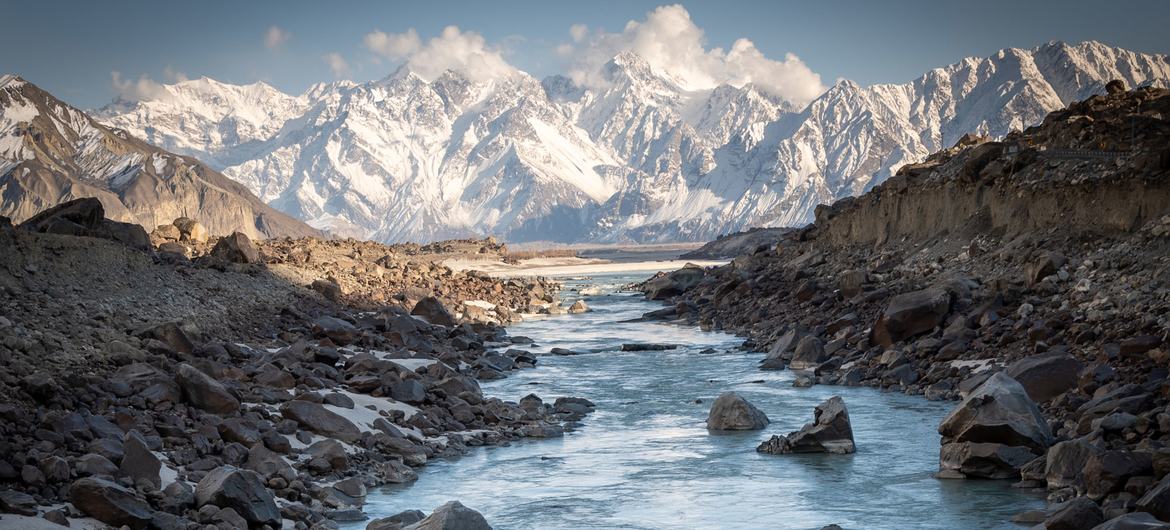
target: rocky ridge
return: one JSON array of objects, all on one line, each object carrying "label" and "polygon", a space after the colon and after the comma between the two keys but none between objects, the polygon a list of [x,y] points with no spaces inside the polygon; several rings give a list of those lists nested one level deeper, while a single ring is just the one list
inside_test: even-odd
[{"label": "rocky ridge", "polygon": [[[196,221],[181,218],[147,233],[139,226],[105,220],[100,200],[82,199],[53,208],[16,227],[0,217],[0,418],[0,512],[60,521],[85,516],[118,528],[335,528],[338,522],[364,519],[360,509],[370,487],[416,480],[416,468],[435,458],[460,454],[475,446],[506,443],[519,437],[559,437],[593,409],[590,402],[572,397],[546,401],[532,394],[516,403],[485,397],[476,380],[503,377],[511,370],[534,366],[538,359],[522,349],[529,340],[509,336],[499,324],[523,313],[559,307],[556,285],[535,279],[520,283],[454,272],[431,261],[445,249],[499,250],[492,241],[464,241],[429,247],[393,247],[349,240],[287,239],[256,241],[239,232],[215,238]],[[445,527],[453,521],[483,522],[482,517],[456,503],[406,522],[412,528]]]},{"label": "rocky ridge", "polygon": [[800,369],[807,384],[871,385],[937,399],[964,400],[941,425],[940,477],[1015,478],[1019,487],[1047,489],[1051,507],[1019,518],[1051,528],[1090,528],[1169,527],[1170,415],[1170,199],[1170,90],[1145,88],[1128,91],[1116,81],[1106,91],[1049,114],[1039,125],[996,141],[972,135],[918,164],[911,164],[867,194],[818,208],[815,224],[789,234],[777,245],[739,256],[728,265],[705,270],[692,267],[651,279],[643,286],[648,296],[672,304],[645,317],[685,322],[747,335],[746,347],[766,353],[760,369]]}]

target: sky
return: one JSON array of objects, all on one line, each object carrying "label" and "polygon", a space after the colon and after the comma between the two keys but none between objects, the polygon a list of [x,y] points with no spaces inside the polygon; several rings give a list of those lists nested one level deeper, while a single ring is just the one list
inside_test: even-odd
[{"label": "sky", "polygon": [[1170,2],[1166,1],[891,1],[727,1],[668,4],[633,0],[453,2],[224,2],[67,1],[6,2],[1,28],[0,73],[16,73],[80,108],[97,108],[120,96],[127,99],[147,97],[162,83],[203,76],[240,85],[262,80],[288,93],[298,94],[314,83],[339,79],[363,81],[385,77],[405,62],[422,71],[452,67],[487,76],[511,68],[540,77],[561,73],[587,84],[598,66],[621,50],[634,50],[696,88],[721,82],[754,82],[797,104],[842,78],[864,84],[910,81],[931,69],[971,56],[987,56],[1005,47],[1033,47],[1051,40],[1094,40],[1144,53],[1170,53]]}]

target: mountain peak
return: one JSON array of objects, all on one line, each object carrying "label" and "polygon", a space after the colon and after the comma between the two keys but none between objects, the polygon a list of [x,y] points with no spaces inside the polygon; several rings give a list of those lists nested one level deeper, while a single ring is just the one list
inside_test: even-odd
[{"label": "mountain peak", "polygon": [[4,88],[10,85],[17,86],[23,85],[26,81],[18,75],[14,74],[0,74],[0,88]]}]

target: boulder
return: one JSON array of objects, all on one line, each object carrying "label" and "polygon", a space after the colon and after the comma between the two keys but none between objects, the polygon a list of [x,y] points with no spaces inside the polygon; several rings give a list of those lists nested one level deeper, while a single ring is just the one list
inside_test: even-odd
[{"label": "boulder", "polygon": [[285,403],[280,407],[280,412],[284,417],[295,421],[304,429],[330,438],[334,438],[349,443],[355,442],[361,438],[361,432],[356,425],[346,418],[327,409],[320,404],[302,400],[293,400]]},{"label": "boulder", "polygon": [[1160,480],[1155,486],[1147,491],[1141,498],[1137,500],[1134,506],[1136,511],[1146,512],[1149,513],[1159,520],[1170,521],[1170,474]]},{"label": "boulder", "polygon": [[231,263],[250,264],[258,264],[262,262],[260,255],[248,236],[240,232],[233,232],[231,235],[221,238],[212,249],[210,255]]},{"label": "boulder", "polygon": [[938,430],[944,439],[944,443],[953,442],[998,443],[1012,446],[1024,446],[1041,453],[1051,444],[1052,435],[1048,425],[1038,408],[1021,385],[1009,376],[1001,372],[993,375],[968,396],[941,423]]},{"label": "boulder", "polygon": [[1039,402],[1046,401],[1076,387],[1079,375],[1083,367],[1081,362],[1066,352],[1053,352],[1028,357],[1015,362],[1007,368],[1006,373],[1022,385],[1032,400]]},{"label": "boulder", "polygon": [[418,301],[411,311],[411,315],[421,317],[431,324],[449,327],[453,327],[457,325],[457,320],[447,307],[439,300],[431,295]]},{"label": "boulder", "polygon": [[842,398],[834,396],[817,406],[814,413],[814,422],[806,425],[800,430],[785,436],[774,436],[757,447],[758,452],[772,454],[807,453],[822,453],[845,454],[856,452],[851,425],[846,407]]},{"label": "boulder", "polygon": [[1025,267],[1025,280],[1029,286],[1035,285],[1042,281],[1045,277],[1056,274],[1060,268],[1064,266],[1067,262],[1067,258],[1061,254],[1044,251],[1037,254]]},{"label": "boulder", "polygon": [[348,456],[343,446],[335,440],[329,439],[317,441],[310,446],[305,450],[310,459],[310,467],[314,467],[314,463],[321,469],[332,471],[338,471],[348,469]]},{"label": "boulder", "polygon": [[94,477],[86,477],[73,482],[69,489],[69,500],[76,508],[90,517],[114,527],[126,526],[133,530],[140,530],[148,527],[152,519],[152,509],[145,501],[137,497],[134,491],[111,481]]},{"label": "boulder", "polygon": [[159,490],[162,486],[160,475],[162,464],[158,457],[150,450],[139,431],[133,430],[126,433],[123,440],[123,448],[124,454],[119,469],[120,473],[137,481],[145,481],[150,483]]},{"label": "boulder", "polygon": [[31,232],[102,238],[117,241],[127,246],[141,250],[151,250],[150,239],[144,228],[140,225],[109,220],[104,218],[104,208],[97,198],[81,198],[56,205],[33,216],[21,224],[20,228]]},{"label": "boulder", "polygon": [[1135,512],[1122,515],[1109,520],[1099,525],[1092,528],[1092,530],[1170,530],[1170,524],[1157,519],[1149,513],[1141,512]]},{"label": "boulder", "polygon": [[312,325],[312,330],[315,336],[325,336],[338,345],[343,346],[348,345],[357,340],[359,333],[358,328],[349,322],[342,319],[330,316],[320,316],[313,320]]},{"label": "boulder", "polygon": [[251,447],[244,468],[256,472],[266,479],[274,477],[279,477],[289,481],[296,479],[296,472],[289,463],[279,454],[267,448],[260,443]]},{"label": "boulder", "polygon": [[209,504],[224,508],[231,508],[245,520],[256,525],[266,524],[276,527],[280,527],[282,518],[271,492],[266,488],[259,474],[249,470],[240,469],[230,466],[221,466],[208,473],[196,486],[195,495],[196,506],[201,507]]},{"label": "boulder", "polygon": [[811,335],[806,335],[800,339],[796,346],[795,350],[789,365],[790,369],[797,370],[804,370],[814,368],[828,359],[823,344],[821,340]]},{"label": "boulder", "polygon": [[1077,438],[1056,443],[1047,451],[1044,474],[1045,480],[1049,488],[1053,490],[1070,487],[1083,492],[1083,470],[1090,457],[1095,450],[1084,438]]},{"label": "boulder", "polygon": [[951,294],[944,288],[929,288],[907,293],[893,297],[871,330],[871,342],[885,346],[928,332],[943,323],[950,310],[951,302]]},{"label": "boulder", "polygon": [[940,450],[940,478],[970,477],[974,478],[1005,479],[1017,477],[1024,465],[1035,459],[1036,455],[1028,447],[989,443],[956,442],[944,444]]},{"label": "boulder", "polygon": [[457,501],[451,501],[437,508],[427,517],[406,527],[405,530],[492,530],[490,526],[482,515],[476,511],[466,507]]},{"label": "boulder", "polygon": [[178,231],[180,240],[201,243],[206,243],[210,235],[208,230],[200,223],[192,219],[185,217],[181,217],[174,220],[172,224]]},{"label": "boulder", "polygon": [[573,314],[578,314],[588,312],[589,308],[586,303],[582,300],[577,300],[567,309],[568,313]]},{"label": "boulder", "polygon": [[657,275],[643,284],[642,289],[647,299],[654,300],[665,300],[683,293],[700,283],[706,274],[705,270],[695,264],[688,264],[682,268],[669,273]]},{"label": "boulder", "polygon": [[1104,519],[1101,509],[1096,502],[1084,497],[1077,497],[1065,503],[1043,522],[1043,529],[1048,530],[1089,530],[1102,523]]},{"label": "boulder", "polygon": [[419,522],[427,516],[419,510],[407,510],[391,516],[373,520],[366,526],[366,530],[399,530],[404,526]]},{"label": "boulder", "polygon": [[1086,494],[1089,498],[1099,501],[1109,494],[1122,490],[1129,479],[1138,476],[1150,475],[1154,473],[1151,456],[1146,453],[1122,450],[1109,450],[1107,451],[1097,451],[1090,455],[1083,468],[1083,476]]},{"label": "boulder", "polygon": [[766,415],[735,392],[727,392],[720,395],[714,402],[710,410],[707,425],[708,429],[715,430],[757,430],[762,429],[768,425],[769,421]]},{"label": "boulder", "polygon": [[229,392],[222,384],[196,368],[183,362],[177,370],[176,381],[180,387],[183,395],[186,400],[196,407],[215,414],[229,414],[238,410],[240,406],[238,399]]},{"label": "boulder", "polygon": [[0,512],[5,513],[12,513],[20,515],[35,516],[38,512],[36,499],[32,496],[25,493],[13,490],[6,489],[0,491]]}]

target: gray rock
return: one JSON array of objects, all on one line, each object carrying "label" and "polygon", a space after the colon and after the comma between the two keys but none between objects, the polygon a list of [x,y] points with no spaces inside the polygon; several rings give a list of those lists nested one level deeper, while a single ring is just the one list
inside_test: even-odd
[{"label": "gray rock", "polygon": [[892,298],[872,329],[871,339],[874,343],[886,346],[929,331],[942,324],[950,310],[951,302],[951,295],[947,290],[940,288],[929,288],[902,294]]},{"label": "gray rock", "polygon": [[238,399],[234,396],[220,383],[191,365],[184,363],[179,365],[176,377],[176,381],[182,390],[184,398],[193,405],[205,411],[217,414],[229,414],[238,410],[240,405]]},{"label": "gray rock", "polygon": [[796,346],[792,359],[789,364],[789,367],[794,370],[804,370],[814,368],[818,365],[827,360],[823,344],[821,340],[811,335],[806,335],[799,340]]},{"label": "gray rock", "polygon": [[267,524],[277,527],[281,522],[281,514],[270,491],[265,487],[260,475],[252,471],[228,466],[221,466],[208,473],[196,486],[195,497],[196,506],[201,507],[210,504],[223,508],[231,508],[250,524]]},{"label": "gray rock", "polygon": [[1122,515],[1109,520],[1093,528],[1092,530],[1170,530],[1170,523],[1163,522],[1157,519],[1151,514],[1143,512],[1136,512]]},{"label": "gray rock", "polygon": [[319,404],[301,400],[293,400],[287,402],[280,407],[281,414],[286,418],[296,421],[302,428],[312,432],[349,443],[355,442],[361,437],[361,433],[357,426],[344,417],[329,410]]},{"label": "gray rock", "polygon": [[5,490],[0,490],[0,512],[7,513],[11,513],[29,516],[33,516],[37,514],[37,502],[32,496],[22,492],[7,489]]},{"label": "gray rock", "polygon": [[249,264],[257,264],[262,263],[260,255],[248,236],[239,232],[235,232],[230,235],[220,239],[213,248],[210,254],[215,257],[234,263]]},{"label": "gray rock", "polygon": [[1046,401],[1076,387],[1079,375],[1082,368],[1082,363],[1074,357],[1064,352],[1053,352],[1045,354],[1036,355],[1019,360],[1008,367],[1006,373],[1022,385],[1033,400],[1040,402]]},{"label": "gray rock", "polygon": [[806,425],[800,430],[785,436],[774,436],[757,447],[758,452],[772,454],[807,453],[823,453],[844,454],[853,453],[856,449],[847,409],[842,398],[834,396],[817,406],[814,413],[814,422]]},{"label": "gray rock", "polygon": [[727,392],[720,395],[714,402],[710,410],[707,425],[708,429],[715,430],[759,430],[768,425],[769,421],[766,415],[735,392]]},{"label": "gray rock", "polygon": [[427,517],[406,527],[406,530],[491,530],[491,527],[480,513],[466,507],[457,501],[451,501],[437,508]]},{"label": "gray rock", "polygon": [[160,490],[162,486],[160,476],[161,462],[149,448],[139,432],[133,430],[127,432],[123,440],[124,455],[119,469],[120,473],[137,481],[144,480],[152,484]]},{"label": "gray rock", "polygon": [[938,429],[945,442],[997,443],[1013,446],[1026,446],[1041,453],[1051,444],[1052,435],[1048,425],[1038,408],[1021,385],[1005,373],[996,373],[974,391],[942,421]]},{"label": "gray rock", "polygon": [[1090,499],[1083,497],[1077,497],[1067,502],[1044,521],[1043,526],[1046,530],[1089,530],[1103,522],[1104,518],[1100,507]]},{"label": "gray rock", "polygon": [[400,530],[403,526],[413,524],[418,522],[425,518],[426,514],[418,510],[407,510],[392,516],[373,520],[367,525],[366,530]]},{"label": "gray rock", "polygon": [[94,477],[86,477],[76,481],[69,487],[69,501],[83,513],[99,521],[117,527],[126,526],[134,530],[141,530],[147,528],[151,521],[153,511],[145,501],[137,497],[134,491],[108,480]]},{"label": "gray rock", "polygon": [[419,300],[411,311],[411,315],[417,316],[421,317],[431,324],[449,327],[453,327],[457,325],[457,320],[451,312],[441,301],[434,297],[430,296]]}]

